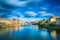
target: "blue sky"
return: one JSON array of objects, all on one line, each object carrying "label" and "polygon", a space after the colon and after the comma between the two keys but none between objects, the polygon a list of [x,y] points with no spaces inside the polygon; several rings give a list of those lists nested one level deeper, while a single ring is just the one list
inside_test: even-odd
[{"label": "blue sky", "polygon": [[31,21],[44,19],[46,17],[47,18],[51,16],[60,16],[60,0],[0,0],[0,17],[5,18],[13,18],[20,19],[26,21]]}]

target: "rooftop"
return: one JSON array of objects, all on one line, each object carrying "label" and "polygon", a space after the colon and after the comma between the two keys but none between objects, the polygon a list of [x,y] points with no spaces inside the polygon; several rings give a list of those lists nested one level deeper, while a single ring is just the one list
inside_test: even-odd
[{"label": "rooftop", "polygon": [[53,18],[60,18],[60,16],[52,16],[54,17],[50,17]]}]

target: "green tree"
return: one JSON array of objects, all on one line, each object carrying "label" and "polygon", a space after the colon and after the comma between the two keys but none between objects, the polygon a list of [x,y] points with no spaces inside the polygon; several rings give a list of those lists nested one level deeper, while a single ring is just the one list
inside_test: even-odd
[{"label": "green tree", "polygon": [[40,20],[40,24],[39,22],[40,27],[44,27],[45,23],[43,20],[41,22]]},{"label": "green tree", "polygon": [[55,22],[50,22],[52,23],[49,23],[48,27],[54,27],[55,26]]}]

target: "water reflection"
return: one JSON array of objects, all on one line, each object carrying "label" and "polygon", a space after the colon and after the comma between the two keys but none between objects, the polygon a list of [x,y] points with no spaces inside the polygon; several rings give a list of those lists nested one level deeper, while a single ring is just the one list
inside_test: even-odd
[{"label": "water reflection", "polygon": [[35,24],[35,29],[39,30],[37,29],[39,29],[37,24],[36,26]]},{"label": "water reflection", "polygon": [[51,35],[53,39],[53,40],[57,40],[56,37],[56,31],[54,29],[52,32],[51,30]]},{"label": "water reflection", "polygon": [[[0,39],[3,40],[57,40],[57,36],[58,38],[57,33],[55,30],[42,29],[41,27],[39,30],[37,25],[23,25],[25,26],[17,27],[9,27],[2,29],[0,29]],[[59,35],[59,37],[60,37],[60,36]]]}]

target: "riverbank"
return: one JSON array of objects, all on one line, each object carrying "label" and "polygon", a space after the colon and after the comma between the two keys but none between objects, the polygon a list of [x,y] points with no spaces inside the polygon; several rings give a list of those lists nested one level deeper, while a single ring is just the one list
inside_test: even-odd
[{"label": "riverbank", "polygon": [[56,27],[42,27],[40,28],[44,28],[52,30],[56,30],[60,31],[60,28]]}]

